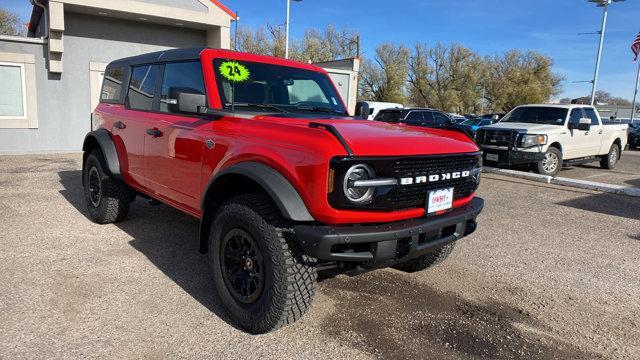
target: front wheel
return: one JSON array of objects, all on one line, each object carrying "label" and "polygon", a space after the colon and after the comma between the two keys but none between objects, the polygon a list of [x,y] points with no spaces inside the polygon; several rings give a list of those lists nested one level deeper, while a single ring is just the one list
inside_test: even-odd
[{"label": "front wheel", "polygon": [[617,164],[620,157],[620,149],[618,145],[614,143],[611,147],[607,155],[602,156],[600,162],[601,168],[606,169],[613,169]]},{"label": "front wheel", "polygon": [[257,334],[268,332],[292,323],[302,317],[312,302],[317,278],[316,260],[303,255],[296,244],[294,233],[287,225],[279,210],[268,196],[260,194],[254,194],[234,197],[221,205],[214,218],[209,235],[209,245],[208,260],[215,287],[222,303],[235,323],[249,332]]},{"label": "front wheel", "polygon": [[559,172],[562,166],[563,159],[560,150],[554,147],[549,147],[545,154],[543,159],[534,165],[534,170],[535,172],[543,175],[554,176]]}]

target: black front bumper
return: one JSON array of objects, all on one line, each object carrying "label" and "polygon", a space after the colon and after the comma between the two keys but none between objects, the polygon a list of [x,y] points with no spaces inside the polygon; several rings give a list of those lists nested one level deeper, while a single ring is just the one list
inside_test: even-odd
[{"label": "black front bumper", "polygon": [[294,227],[295,233],[305,253],[322,261],[345,261],[364,263],[366,267],[379,267],[386,266],[425,254],[434,249],[457,240],[475,231],[476,227],[476,218],[484,206],[484,200],[476,197],[468,205],[452,210],[445,214],[432,217],[425,217],[389,223],[373,225],[347,226],[325,226],[299,225]]},{"label": "black front bumper", "polygon": [[[508,150],[488,148],[483,148],[483,163],[487,164],[508,165],[516,164],[535,163],[539,162],[545,158],[545,153],[541,152],[528,152],[516,150]],[[487,159],[489,154],[494,154],[498,156],[498,160],[491,160]]]}]

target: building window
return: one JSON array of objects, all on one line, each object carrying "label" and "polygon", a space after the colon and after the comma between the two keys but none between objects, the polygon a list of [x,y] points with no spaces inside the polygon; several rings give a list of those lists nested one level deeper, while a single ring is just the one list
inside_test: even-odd
[{"label": "building window", "polygon": [[35,55],[31,54],[19,53],[0,52],[0,129],[38,128],[38,115],[36,85]]},{"label": "building window", "polygon": [[27,119],[27,105],[25,87],[25,73],[23,64],[0,62],[0,84],[3,84],[0,94],[0,119]]}]

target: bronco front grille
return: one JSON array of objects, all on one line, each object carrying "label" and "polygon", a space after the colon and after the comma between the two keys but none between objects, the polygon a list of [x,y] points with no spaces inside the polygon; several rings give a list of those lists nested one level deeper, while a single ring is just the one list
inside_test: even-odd
[{"label": "bronco front grille", "polygon": [[[474,193],[478,185],[480,162],[480,153],[467,153],[463,154],[399,157],[361,158],[337,158],[333,160],[331,166],[335,171],[335,184],[341,184],[347,168],[357,163],[366,163],[374,169],[377,178],[399,180],[397,185],[380,186],[376,188],[376,195],[371,203],[355,205],[351,203],[344,197],[341,186],[335,186],[333,192],[329,194],[329,202],[336,208],[371,210],[383,210],[387,211],[422,207],[426,206],[426,200],[429,191],[438,189],[453,188],[454,200],[467,197]],[[400,179],[405,178],[428,177],[433,175],[451,174],[464,171],[472,172],[469,176],[429,182],[414,183],[409,185],[401,185]]]},{"label": "bronco front grille", "polygon": [[[393,164],[393,176],[397,178],[421,176],[470,170],[475,169],[479,167],[479,156],[475,154],[465,154],[440,157],[428,157],[397,159]],[[399,209],[419,206],[423,206],[426,202],[427,193],[432,190],[454,187],[454,200],[464,198],[470,196],[476,189],[478,185],[475,176],[434,182],[409,185],[397,185],[389,194],[389,200],[392,205],[393,209]]]}]

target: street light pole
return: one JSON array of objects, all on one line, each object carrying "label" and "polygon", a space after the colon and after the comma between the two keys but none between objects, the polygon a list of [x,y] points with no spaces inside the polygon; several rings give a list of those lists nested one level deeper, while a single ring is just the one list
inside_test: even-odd
[{"label": "street light pole", "polygon": [[593,107],[594,103],[597,83],[600,64],[602,50],[607,18],[608,12],[608,8],[611,3],[611,0],[607,0],[602,3],[604,8],[602,22],[602,26],[600,32],[600,36],[598,49],[597,53],[596,64],[593,81],[592,82],[592,89],[590,103]]},{"label": "street light pole", "polygon": [[286,10],[285,31],[286,32],[285,39],[285,59],[288,59],[289,51],[289,29],[290,9],[290,0],[287,0]]}]

